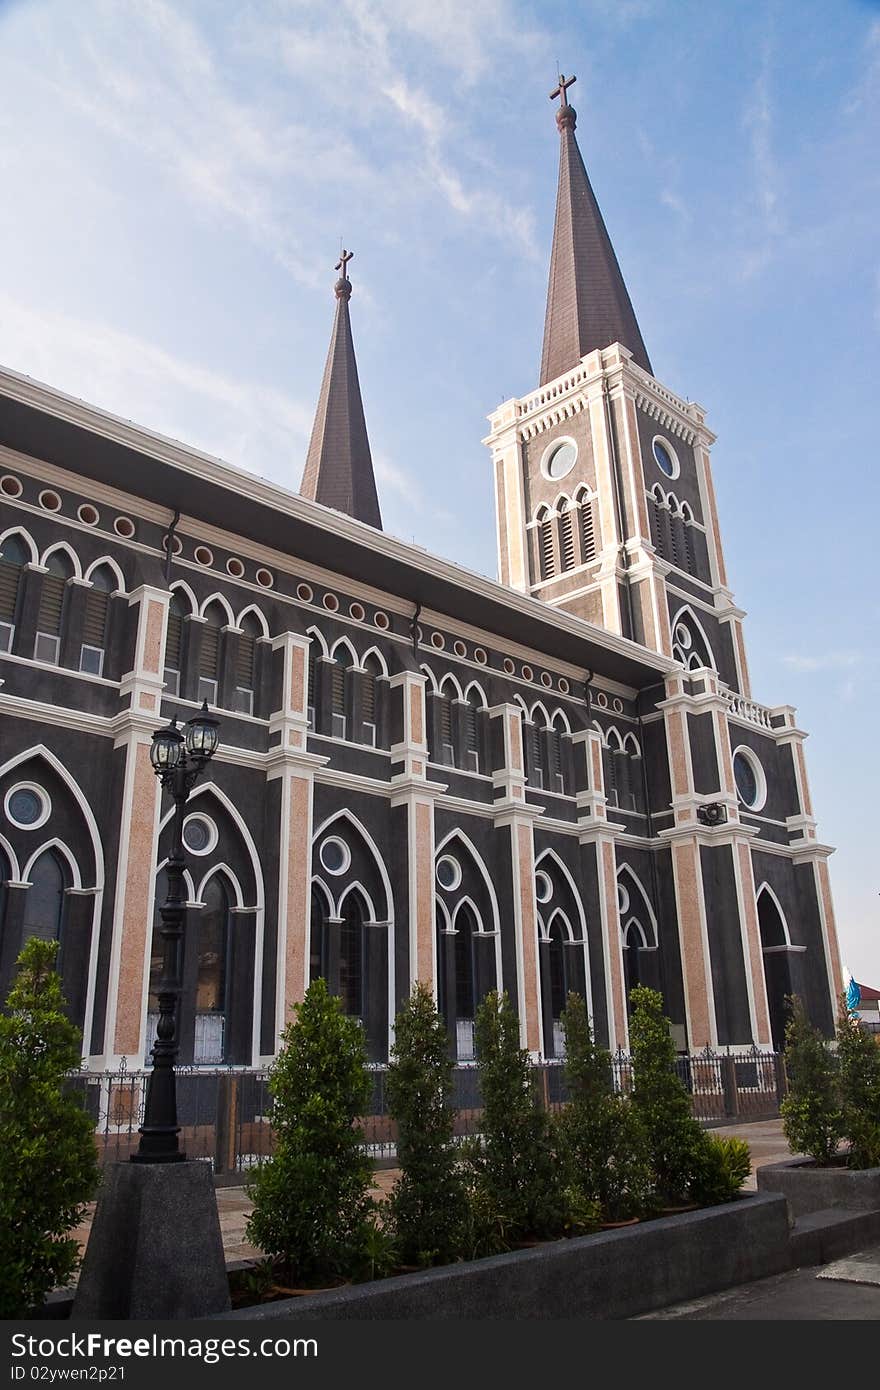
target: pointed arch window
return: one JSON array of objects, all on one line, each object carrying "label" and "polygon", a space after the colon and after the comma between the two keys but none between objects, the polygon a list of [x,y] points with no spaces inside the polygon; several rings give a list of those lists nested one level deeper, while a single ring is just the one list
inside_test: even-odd
[{"label": "pointed arch window", "polygon": [[64,551],[56,551],[48,558],[47,567],[48,572],[43,575],[37,618],[37,628],[33,659],[51,664],[59,664],[61,635],[67,607],[68,583],[74,572],[73,563]]},{"label": "pointed arch window", "polygon": [[363,1018],[365,1014],[364,984],[365,980],[365,935],[367,915],[360,894],[356,891],[348,894],[343,905],[343,913],[340,929],[339,962],[339,991],[343,1012],[350,1016]]},{"label": "pointed arch window", "polygon": [[171,595],[168,612],[166,634],[165,666],[163,674],[166,694],[175,697],[180,695],[183,680],[184,644],[184,619],[189,613],[189,606],[184,603],[179,590],[174,590]]},{"label": "pointed arch window", "polygon": [[110,596],[117,587],[116,575],[108,565],[102,565],[91,574],[92,588],[86,592],[83,619],[83,628],[79,667],[80,671],[99,676],[103,673],[106,651],[109,644]]},{"label": "pointed arch window", "polygon": [[60,857],[55,850],[47,849],[37,858],[30,871],[30,886],[25,897],[23,940],[35,937],[47,941],[60,941],[62,935],[67,875]]},{"label": "pointed arch window", "polygon": [[228,890],[221,874],[212,875],[203,892],[204,906],[198,914],[196,937],[197,956],[196,965],[194,1063],[220,1063],[226,1059],[227,971],[230,925],[230,902]]},{"label": "pointed arch window", "polygon": [[262,629],[254,613],[247,613],[242,621],[236,656],[234,707],[236,711],[247,714],[253,714],[256,685],[256,672],[257,640],[262,634]]},{"label": "pointed arch window", "polygon": [[348,692],[348,673],[352,663],[351,655],[345,646],[341,646],[336,649],[334,663],[330,668],[331,735],[335,738],[346,739],[349,731]]},{"label": "pointed arch window", "polygon": [[11,535],[5,540],[0,551],[0,653],[12,651],[16,627],[19,620],[19,612],[22,593],[22,572],[30,557],[27,547],[19,536]]},{"label": "pointed arch window", "polygon": [[205,620],[201,630],[201,641],[199,651],[197,699],[201,701],[206,700],[210,706],[216,706],[219,701],[220,656],[221,630],[226,621],[226,613],[219,603],[211,603],[205,613]]},{"label": "pointed arch window", "polygon": [[467,693],[467,702],[463,709],[464,721],[464,753],[465,769],[476,772],[481,772],[481,744],[482,702],[477,691],[472,688]]},{"label": "pointed arch window", "polygon": [[597,548],[596,539],[595,497],[584,495],[580,498],[579,509],[581,556],[581,564],[591,563],[596,557]]},{"label": "pointed arch window", "polygon": [[380,680],[383,674],[382,668],[377,656],[371,652],[364,661],[362,671],[362,722],[364,742],[375,747],[380,741],[379,733],[380,695],[381,689]]},{"label": "pointed arch window", "polygon": [[538,542],[540,579],[545,580],[551,578],[555,573],[555,553],[552,516],[545,511],[538,517]]}]

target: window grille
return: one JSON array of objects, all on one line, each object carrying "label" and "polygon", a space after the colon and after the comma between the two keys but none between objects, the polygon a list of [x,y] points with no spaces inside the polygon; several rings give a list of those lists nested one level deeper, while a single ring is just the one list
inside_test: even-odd
[{"label": "window grille", "polygon": [[255,638],[243,630],[238,639],[238,648],[236,662],[236,680],[239,687],[252,691],[254,686],[255,656]]},{"label": "window grille", "polygon": [[344,716],[345,710],[345,668],[337,662],[331,668],[331,709],[334,717]]},{"label": "window grille", "polygon": [[199,661],[199,676],[214,684],[216,694],[216,684],[219,672],[219,645],[220,629],[209,622],[202,627],[202,638]]},{"label": "window grille", "polygon": [[375,724],[375,678],[371,672],[364,670],[362,678],[362,710],[365,723]]},{"label": "window grille", "polygon": [[83,643],[97,649],[103,649],[105,645],[105,638],[109,601],[108,593],[94,587],[86,593],[83,626]]}]

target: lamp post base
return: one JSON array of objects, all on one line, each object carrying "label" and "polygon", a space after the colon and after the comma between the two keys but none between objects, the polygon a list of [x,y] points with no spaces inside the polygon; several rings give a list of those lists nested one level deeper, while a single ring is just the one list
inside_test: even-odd
[{"label": "lamp post base", "polygon": [[200,1161],[164,1163],[115,1163],[105,1171],[71,1315],[75,1319],[156,1319],[197,1318],[227,1311],[231,1304],[211,1165]]}]

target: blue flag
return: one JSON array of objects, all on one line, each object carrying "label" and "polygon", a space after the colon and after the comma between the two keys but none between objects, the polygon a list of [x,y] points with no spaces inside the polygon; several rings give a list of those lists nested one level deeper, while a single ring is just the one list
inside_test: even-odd
[{"label": "blue flag", "polygon": [[846,1004],[849,1011],[855,1014],[861,1001],[861,993],[859,985],[855,981],[851,975],[846,992]]}]

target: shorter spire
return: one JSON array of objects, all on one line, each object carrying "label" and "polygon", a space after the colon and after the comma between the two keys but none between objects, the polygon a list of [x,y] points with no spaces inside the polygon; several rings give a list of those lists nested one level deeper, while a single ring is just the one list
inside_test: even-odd
[{"label": "shorter spire", "polygon": [[341,273],[335,284],[336,312],[301,488],[302,495],[381,529],[382,523],[357,371],[349,313],[352,286],[348,276],[348,264],[354,254],[343,249],[335,269]]}]

